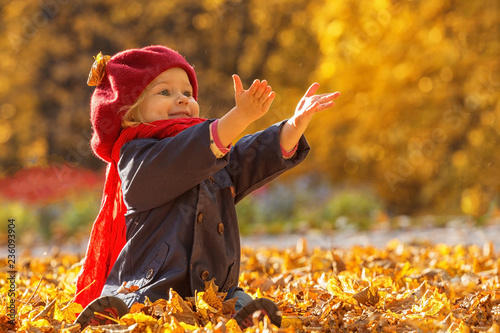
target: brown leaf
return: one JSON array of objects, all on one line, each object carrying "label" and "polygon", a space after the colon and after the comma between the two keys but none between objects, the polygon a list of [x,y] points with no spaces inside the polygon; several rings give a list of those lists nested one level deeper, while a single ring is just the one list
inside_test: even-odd
[{"label": "brown leaf", "polygon": [[192,308],[187,302],[182,299],[179,294],[171,289],[169,295],[170,293],[169,302],[168,300],[170,310],[169,314],[175,317],[178,321],[186,323],[192,325],[199,325],[199,319],[192,309]]},{"label": "brown leaf", "polygon": [[353,298],[357,300],[360,303],[364,305],[375,305],[379,302],[380,298],[378,294],[378,289],[375,287],[366,287],[357,293],[353,295]]},{"label": "brown leaf", "polygon": [[231,316],[236,312],[235,310],[235,306],[237,299],[235,298],[231,298],[227,300],[225,300],[222,304],[222,314]]},{"label": "brown leaf", "polygon": [[133,285],[129,287],[126,287],[127,283],[125,280],[118,290],[116,292],[120,294],[127,294],[132,293],[138,290],[139,288],[140,287],[136,286]]},{"label": "brown leaf", "polygon": [[97,86],[101,81],[105,73],[105,68],[107,64],[107,63],[110,59],[110,56],[104,55],[100,51],[99,54],[95,57],[95,61],[92,66],[91,70],[88,77],[87,84],[89,86]]},{"label": "brown leaf", "polygon": [[274,284],[274,283],[270,278],[266,277],[260,277],[252,282],[250,285],[251,288],[255,290],[258,289],[259,289],[263,292],[267,292]]}]

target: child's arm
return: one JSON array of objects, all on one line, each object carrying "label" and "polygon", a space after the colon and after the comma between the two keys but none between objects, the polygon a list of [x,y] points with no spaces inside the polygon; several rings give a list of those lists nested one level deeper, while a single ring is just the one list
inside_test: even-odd
[{"label": "child's arm", "polygon": [[241,134],[247,127],[251,123],[266,114],[276,95],[266,81],[255,80],[248,90],[244,90],[240,77],[235,74],[233,76],[236,106],[225,115],[218,121],[217,128],[219,139],[223,146],[227,146]]},{"label": "child's arm", "polygon": [[295,111],[295,113],[284,125],[280,133],[280,144],[285,151],[292,151],[297,144],[300,138],[304,133],[310,121],[315,113],[331,108],[334,104],[333,100],[340,96],[340,92],[330,93],[315,95],[315,93],[319,87],[319,83],[314,83],[309,88],[304,96],[299,102]]}]

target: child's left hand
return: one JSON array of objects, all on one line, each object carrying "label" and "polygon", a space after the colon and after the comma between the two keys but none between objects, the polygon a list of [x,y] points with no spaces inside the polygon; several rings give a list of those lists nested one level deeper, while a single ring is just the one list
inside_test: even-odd
[{"label": "child's left hand", "polygon": [[291,151],[295,146],[305,131],[310,121],[315,113],[331,108],[334,104],[333,100],[340,96],[340,92],[328,93],[316,95],[315,94],[319,87],[319,83],[314,83],[309,88],[304,96],[302,97],[297,106],[294,114],[284,125],[280,134],[280,143],[282,148],[287,151]]},{"label": "child's left hand", "polygon": [[295,111],[294,116],[290,120],[297,128],[301,128],[305,129],[315,113],[331,108],[335,104],[333,100],[340,96],[340,92],[329,93],[314,95],[319,88],[319,83],[313,83],[309,88],[306,93],[299,102]]}]

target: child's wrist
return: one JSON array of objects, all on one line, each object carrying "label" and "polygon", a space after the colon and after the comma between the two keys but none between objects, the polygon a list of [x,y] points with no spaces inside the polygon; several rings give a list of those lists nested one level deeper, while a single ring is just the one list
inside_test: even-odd
[{"label": "child's wrist", "polygon": [[231,144],[227,145],[229,146],[224,146],[221,141],[219,135],[218,130],[218,126],[219,119],[216,120],[210,124],[210,147],[214,153],[217,158],[220,158],[229,152],[231,148]]},{"label": "child's wrist", "polygon": [[307,124],[304,125],[303,122],[295,117],[291,117],[286,123],[286,124],[284,125],[289,127],[291,131],[298,132],[299,132],[302,134],[304,133],[306,128],[307,128]]},{"label": "child's wrist", "polygon": [[251,112],[244,111],[236,106],[230,111],[232,118],[232,122],[234,125],[239,127],[245,129],[252,123],[256,120],[255,116],[251,116]]},{"label": "child's wrist", "polygon": [[224,145],[228,145],[234,140],[247,128],[248,124],[240,116],[237,111],[237,107],[235,107],[232,109],[222,117],[221,117],[217,123],[217,128],[219,136],[220,142]]},{"label": "child's wrist", "polygon": [[280,144],[281,151],[283,158],[288,159],[292,158],[295,154],[298,148],[298,143],[290,150],[288,150],[283,147],[284,146]]}]

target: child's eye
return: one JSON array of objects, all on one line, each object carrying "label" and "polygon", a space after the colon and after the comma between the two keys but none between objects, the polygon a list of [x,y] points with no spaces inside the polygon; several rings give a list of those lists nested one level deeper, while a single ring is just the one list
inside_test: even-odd
[{"label": "child's eye", "polygon": [[192,96],[192,92],[190,91],[185,91],[184,94],[185,96],[190,97]]},{"label": "child's eye", "polygon": [[165,89],[165,90],[160,91],[159,94],[162,95],[166,96],[170,96],[170,92],[169,91]]}]

